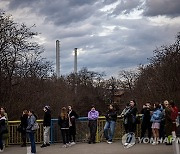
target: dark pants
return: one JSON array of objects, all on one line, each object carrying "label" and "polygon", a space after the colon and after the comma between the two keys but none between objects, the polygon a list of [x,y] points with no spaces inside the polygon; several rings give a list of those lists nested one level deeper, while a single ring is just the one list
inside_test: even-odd
[{"label": "dark pants", "polygon": [[34,132],[29,132],[28,135],[29,133],[29,137],[31,144],[31,153],[36,153],[36,148],[35,141]]},{"label": "dark pants", "polygon": [[21,132],[21,138],[24,146],[25,144],[26,146],[26,132]]},{"label": "dark pants", "polygon": [[63,144],[65,144],[69,143],[69,129],[61,129],[62,138],[63,140]]},{"label": "dark pants", "polygon": [[0,136],[0,149],[2,150],[3,149],[3,145],[2,134]]},{"label": "dark pants", "polygon": [[96,136],[97,128],[97,120],[90,120],[89,123],[90,135],[89,142],[94,142],[95,143]]},{"label": "dark pants", "polygon": [[135,133],[136,131],[136,123],[133,123],[129,122],[128,125],[128,133],[133,133],[131,132]]},{"label": "dark pants", "polygon": [[162,120],[160,124],[159,135],[159,137],[164,139],[165,137],[165,120]]},{"label": "dark pants", "polygon": [[125,133],[128,133],[128,124],[122,124],[124,125]]},{"label": "dark pants", "polygon": [[69,139],[71,143],[71,141],[75,142],[76,137],[75,139],[76,133],[76,127],[75,126],[71,126],[70,128],[69,126]]},{"label": "dark pants", "polygon": [[151,129],[152,124],[150,123],[145,123],[143,122],[141,126],[141,137],[142,139],[145,135],[146,131],[148,131],[148,138],[151,138],[152,132],[152,127]]}]

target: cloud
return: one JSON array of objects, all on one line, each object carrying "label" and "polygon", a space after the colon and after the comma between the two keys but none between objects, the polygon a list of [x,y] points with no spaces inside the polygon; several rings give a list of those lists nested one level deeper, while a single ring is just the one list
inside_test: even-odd
[{"label": "cloud", "polygon": [[140,0],[121,0],[119,4],[117,5],[115,9],[112,13],[113,14],[118,15],[122,13],[124,14],[128,14],[133,11],[133,10],[139,8],[137,7],[141,4]]},{"label": "cloud", "polygon": [[[74,62],[73,52],[74,48],[78,47],[78,69],[85,67],[91,70],[106,73],[108,77],[112,75],[117,75],[121,69],[128,69],[137,67],[140,64],[144,64],[148,63],[147,58],[151,57],[155,48],[164,44],[168,44],[173,42],[175,36],[179,30],[180,17],[176,17],[172,18],[167,16],[167,11],[165,16],[159,16],[160,13],[155,13],[157,8],[153,6],[160,0],[153,1],[145,3],[141,0],[71,0],[25,0],[7,0],[5,1],[0,1],[0,5],[8,14],[12,14],[15,21],[24,23],[30,26],[36,23],[36,27],[32,30],[39,32],[40,34],[36,39],[37,42],[44,46],[45,50],[43,56],[55,63],[55,42],[58,38],[60,40],[61,60],[61,74],[67,74],[73,71],[73,60]],[[146,6],[146,7],[143,13],[139,13],[138,9],[143,8],[142,5]],[[154,11],[154,15],[149,13]],[[167,3],[168,0],[163,0]],[[170,9],[174,8],[170,6]]]},{"label": "cloud", "polygon": [[146,0],[144,12],[143,14],[146,16],[154,16],[163,15],[172,17],[176,17],[180,15],[180,1],[178,0]]},{"label": "cloud", "polygon": [[32,12],[35,12],[40,15],[45,16],[45,23],[52,22],[57,25],[63,25],[68,26],[66,25],[76,22],[80,22],[78,21],[84,20],[90,17],[95,12],[96,12],[98,5],[96,1],[94,0],[87,1],[81,0],[60,0],[62,1],[56,0],[32,0],[33,1],[25,0],[12,0],[10,1],[9,2],[9,9],[18,9],[26,7],[26,8],[30,8]]}]

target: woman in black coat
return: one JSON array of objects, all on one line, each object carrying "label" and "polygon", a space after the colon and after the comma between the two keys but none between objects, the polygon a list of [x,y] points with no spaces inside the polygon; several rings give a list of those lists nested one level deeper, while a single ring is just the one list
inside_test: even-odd
[{"label": "woman in black coat", "polygon": [[70,137],[69,138],[72,145],[75,144],[76,129],[76,120],[79,116],[77,114],[73,109],[72,111],[72,106],[68,106],[68,110],[69,122],[69,133]]},{"label": "woman in black coat", "polygon": [[[3,134],[7,133],[7,131],[6,133],[4,128],[6,127],[7,128],[6,125],[6,119],[5,115],[1,112],[0,113],[0,152],[3,152],[4,151],[3,140]],[[7,130],[7,129],[6,129],[6,130]]]},{"label": "woman in black coat", "polygon": [[72,145],[70,144],[69,143],[69,120],[67,110],[64,106],[61,110],[61,113],[59,117],[58,118],[58,124],[60,127],[61,132],[62,136],[63,142],[64,145],[62,147],[66,148]]}]

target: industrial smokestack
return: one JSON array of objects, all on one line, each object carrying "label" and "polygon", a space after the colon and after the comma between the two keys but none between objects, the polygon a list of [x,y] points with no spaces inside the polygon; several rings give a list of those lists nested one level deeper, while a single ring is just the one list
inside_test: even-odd
[{"label": "industrial smokestack", "polygon": [[76,75],[77,71],[77,48],[74,48],[74,55],[75,53],[74,58],[74,72]]},{"label": "industrial smokestack", "polygon": [[58,79],[60,76],[60,41],[58,40],[56,40],[56,73]]}]

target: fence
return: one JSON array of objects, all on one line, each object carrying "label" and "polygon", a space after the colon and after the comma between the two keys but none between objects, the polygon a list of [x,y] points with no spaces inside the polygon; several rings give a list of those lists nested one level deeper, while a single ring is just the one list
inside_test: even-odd
[{"label": "fence", "polygon": [[[87,117],[82,117],[78,119],[76,123],[76,127],[77,131],[76,140],[80,142],[87,142],[88,140],[89,134],[88,121]],[[8,144],[21,144],[21,135],[17,130],[18,127],[20,123],[20,121],[9,121],[8,124],[9,129],[8,140]],[[58,120],[56,119],[52,119],[51,122],[51,143],[61,142],[62,138],[61,139],[60,129],[58,125]],[[105,123],[105,117],[99,117],[98,122],[98,126],[96,140],[98,142],[100,142],[104,140],[103,134],[103,130]],[[122,120],[118,117],[116,124],[116,127],[114,139],[119,139],[123,136],[124,132],[123,124]],[[37,123],[38,121],[40,127],[36,132],[36,143],[42,143],[43,141],[43,120],[37,120]],[[136,136],[140,136],[140,124],[138,124],[137,127]]]}]

